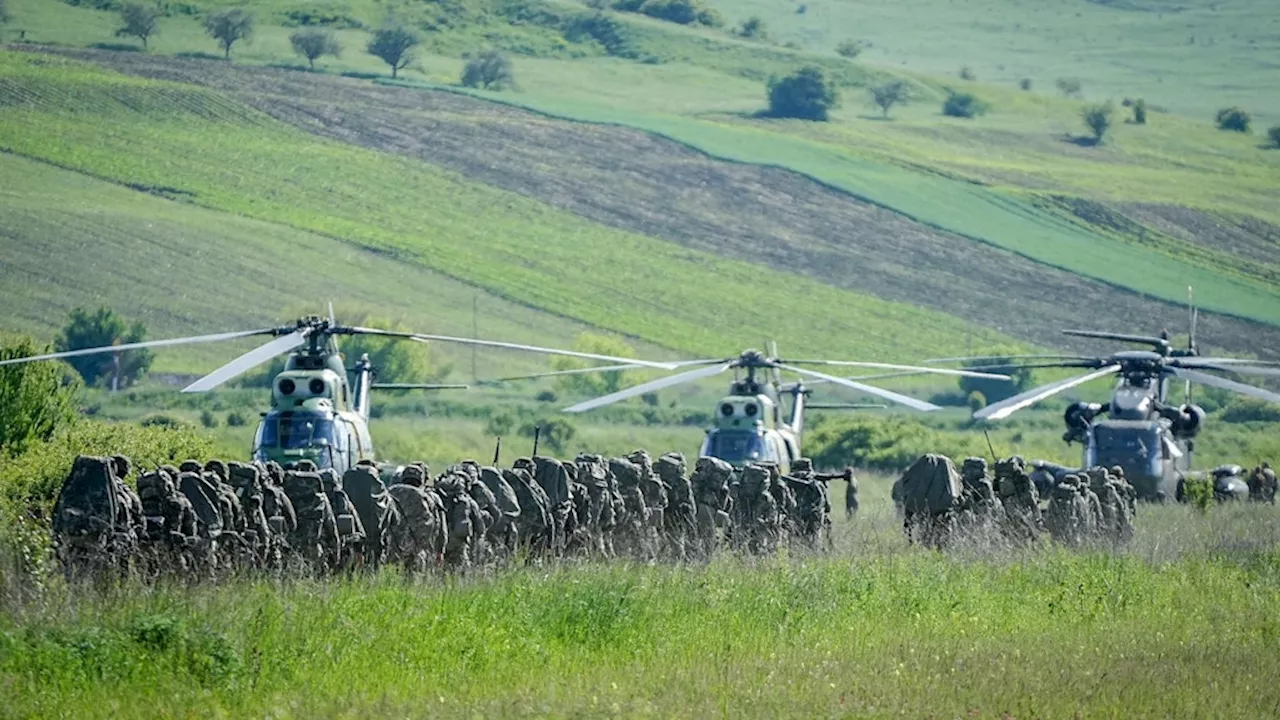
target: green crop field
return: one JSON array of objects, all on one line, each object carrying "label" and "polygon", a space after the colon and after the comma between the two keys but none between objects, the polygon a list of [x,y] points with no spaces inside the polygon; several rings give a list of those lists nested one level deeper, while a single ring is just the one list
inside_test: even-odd
[{"label": "green crop field", "polygon": [[959,548],[952,557],[908,548],[897,531],[884,480],[868,481],[866,508],[855,523],[837,522],[837,549],[832,555],[749,560],[727,556],[705,565],[567,564],[445,579],[407,580],[394,574],[322,581],[233,581],[225,586],[140,588],[128,585],[105,593],[68,595],[56,579],[35,594],[6,596],[0,618],[0,678],[6,688],[3,715],[96,717],[213,715],[294,717],[651,716],[791,717],[852,716],[1096,717],[1100,716],[1259,717],[1280,710],[1280,696],[1263,669],[1280,649],[1274,606],[1280,599],[1280,568],[1273,508],[1223,508],[1202,516],[1184,507],[1144,508],[1133,545],[1119,553]]}]

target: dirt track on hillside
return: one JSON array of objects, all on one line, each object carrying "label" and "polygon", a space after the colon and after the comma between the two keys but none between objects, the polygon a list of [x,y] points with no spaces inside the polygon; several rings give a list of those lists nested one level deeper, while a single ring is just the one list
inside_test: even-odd
[{"label": "dirt track on hillside", "polygon": [[[73,54],[129,74],[198,84],[222,91],[278,119],[315,134],[444,166],[469,178],[542,201],[605,224],[810,277],[840,287],[943,311],[1042,345],[1081,350],[1100,347],[1066,340],[1057,330],[1078,326],[1149,332],[1165,326],[1177,331],[1185,327],[1185,309],[1045,266],[1005,251],[934,229],[787,171],[715,160],[679,144],[629,129],[563,121],[458,94],[377,86],[366,81],[277,69],[239,67],[214,61],[153,57],[139,54],[84,51]],[[1200,340],[1208,346],[1280,357],[1280,329],[1223,316],[1204,316]],[[1238,237],[1234,241],[1253,252],[1263,240]]]}]

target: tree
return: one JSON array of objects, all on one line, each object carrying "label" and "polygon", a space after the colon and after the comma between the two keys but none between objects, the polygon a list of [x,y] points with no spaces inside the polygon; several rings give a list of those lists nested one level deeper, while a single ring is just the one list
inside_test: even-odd
[{"label": "tree", "polygon": [[1022,78],[1019,82],[1019,86],[1021,90],[1026,91],[1031,91],[1033,86],[1033,82],[1031,78]]},{"label": "tree", "polygon": [[971,93],[963,92],[956,92],[952,90],[944,102],[943,113],[948,116],[966,118],[973,118],[985,114],[990,106],[979,99]]},{"label": "tree", "polygon": [[751,16],[742,23],[736,34],[743,38],[756,39],[766,39],[768,35],[767,28],[765,22],[757,16]]},{"label": "tree", "polygon": [[888,117],[889,111],[894,105],[905,104],[908,100],[908,91],[907,84],[903,81],[893,81],[878,86],[874,86],[869,89],[874,104],[881,108],[884,117]]},{"label": "tree", "polygon": [[963,66],[957,75],[962,79],[968,81],[976,81],[976,75],[970,66]]},{"label": "tree", "polygon": [[1268,137],[1271,142],[1273,148],[1280,149],[1280,125],[1271,127],[1268,131]]},{"label": "tree", "polygon": [[391,67],[393,79],[397,77],[399,70],[405,67],[414,60],[414,49],[420,42],[418,36],[410,30],[400,27],[391,27],[378,30],[367,46],[367,52],[381,59]]},{"label": "tree", "polygon": [[[349,368],[366,353],[377,372],[379,382],[394,383],[415,383],[434,382],[447,374],[450,368],[439,368],[433,376],[431,366],[429,348],[426,344],[370,335],[356,335],[343,341],[340,349]],[[343,320],[359,326],[382,328],[395,331],[408,331],[402,324],[364,314],[355,314]]]},{"label": "tree", "polygon": [[1056,85],[1060,92],[1066,97],[1080,97],[1082,90],[1082,84],[1078,79],[1070,78],[1057,78]]},{"label": "tree", "polygon": [[[558,381],[558,385],[567,397],[594,397],[613,393],[633,383],[634,371],[616,370],[607,372],[587,373],[561,376]],[[635,350],[623,340],[614,336],[585,332],[576,338],[572,349],[579,352],[622,357],[630,357],[635,355]],[[558,371],[575,370],[594,366],[598,363],[567,357],[556,357],[552,362],[552,368]]]},{"label": "tree", "polygon": [[1147,110],[1145,102],[1143,99],[1139,98],[1132,103],[1133,124],[1146,124],[1147,116]]},{"label": "tree", "polygon": [[861,41],[845,40],[836,47],[836,53],[845,58],[853,59],[860,55],[866,48],[866,43]]},{"label": "tree", "polygon": [[1101,143],[1113,124],[1114,108],[1109,102],[1101,104],[1089,106],[1082,110],[1082,119],[1092,133],[1096,143]]},{"label": "tree", "polygon": [[[30,363],[0,366],[0,441],[0,455],[14,456],[22,452],[32,443],[48,440],[58,429],[75,421],[74,396],[78,387],[78,382],[63,363],[37,361]],[[38,347],[27,337],[0,346],[0,360],[4,360],[43,354],[46,350]]]},{"label": "tree", "polygon": [[821,69],[813,66],[808,66],[789,76],[771,79],[768,85],[769,114],[774,117],[795,118],[817,121],[827,121],[829,110],[838,105],[838,95],[834,85],[826,79]]},{"label": "tree", "polygon": [[1249,132],[1252,118],[1248,112],[1238,107],[1231,107],[1220,110],[1217,114],[1216,119],[1219,129],[1245,133]]},{"label": "tree", "polygon": [[117,29],[115,33],[116,37],[137,37],[146,49],[148,45],[148,38],[158,33],[158,21],[162,14],[161,10],[153,6],[149,6],[136,3],[129,3],[120,8],[121,27]]},{"label": "tree", "polygon": [[538,437],[540,454],[545,454],[548,450],[556,454],[560,454],[564,452],[577,434],[577,427],[566,418],[553,416],[537,422],[525,423],[518,432],[524,437],[531,438]]},{"label": "tree", "polygon": [[341,47],[331,31],[317,28],[296,31],[289,37],[295,53],[306,58],[309,63],[309,69],[314,70],[315,60],[323,56],[339,57],[341,51]]},{"label": "tree", "polygon": [[[146,338],[146,328],[140,321],[130,324],[105,306],[92,313],[80,308],[73,309],[68,322],[55,342],[58,351],[64,351],[141,342]],[[89,386],[104,382],[114,390],[134,384],[145,375],[153,360],[153,355],[147,348],[116,353],[107,353],[76,357],[67,359]]]},{"label": "tree", "polygon": [[461,77],[461,84],[467,87],[500,90],[514,85],[514,78],[511,60],[497,50],[484,50],[466,62]]},{"label": "tree", "polygon": [[220,46],[224,51],[224,58],[229,59],[232,46],[237,42],[242,40],[249,41],[252,37],[255,24],[254,16],[239,7],[211,14],[205,18],[204,25],[207,34],[218,42]]}]

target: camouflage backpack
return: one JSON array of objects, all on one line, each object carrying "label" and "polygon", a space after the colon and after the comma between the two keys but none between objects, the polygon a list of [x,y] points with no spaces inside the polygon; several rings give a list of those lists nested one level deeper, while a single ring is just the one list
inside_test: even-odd
[{"label": "camouflage backpack", "polygon": [[117,529],[118,505],[119,499],[116,494],[110,459],[90,456],[80,456],[75,459],[72,468],[59,493],[54,510],[52,528],[56,537],[71,538],[90,543],[106,538]]},{"label": "camouflage backpack", "polygon": [[963,494],[963,488],[960,476],[951,460],[943,455],[927,454],[916,461],[902,476],[902,496],[905,509],[910,513],[928,512],[936,514],[958,508]]}]

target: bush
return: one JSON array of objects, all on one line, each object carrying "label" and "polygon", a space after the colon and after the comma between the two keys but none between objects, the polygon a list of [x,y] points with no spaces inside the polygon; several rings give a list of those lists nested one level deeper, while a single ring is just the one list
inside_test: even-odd
[{"label": "bush", "polygon": [[965,118],[973,118],[985,114],[989,108],[988,104],[980,100],[972,93],[951,91],[943,105],[942,111],[946,116]]},{"label": "bush", "polygon": [[218,427],[218,420],[212,411],[206,409],[201,412],[200,421],[202,426],[210,429]]},{"label": "bush", "polygon": [[710,27],[722,27],[724,23],[723,17],[715,10],[702,4],[699,0],[619,0],[612,5],[617,10],[640,13],[655,18],[684,25],[698,24]]},{"label": "bush", "polygon": [[1019,86],[1021,90],[1026,91],[1031,91],[1032,89],[1033,82],[1031,78],[1022,78],[1019,82]]},{"label": "bush", "polygon": [[1239,397],[1232,400],[1223,411],[1222,418],[1223,422],[1234,423],[1254,422],[1273,423],[1280,422],[1280,406],[1255,398]]},{"label": "bush", "polygon": [[[75,422],[74,397],[79,384],[73,373],[64,363],[48,361],[0,366],[0,456],[20,453],[33,444],[49,440],[59,430]],[[37,346],[29,339],[24,338],[0,346],[0,361],[41,354],[45,349]]]},{"label": "bush", "polygon": [[768,85],[769,114],[774,117],[802,119],[816,121],[827,121],[829,110],[838,105],[838,95],[833,84],[826,79],[821,69],[812,66],[801,69],[794,74],[780,79],[771,79]]},{"label": "bush", "polygon": [[540,454],[546,454],[547,450],[557,454],[563,453],[576,436],[577,428],[572,422],[562,417],[551,417],[537,422],[527,423],[520,428],[520,435],[531,439],[538,435]]},{"label": "bush", "polygon": [[1280,125],[1270,127],[1267,134],[1273,148],[1280,149]]},{"label": "bush", "polygon": [[737,35],[744,38],[762,40],[768,37],[767,27],[763,20],[757,16],[752,16],[742,23],[736,32]]},{"label": "bush", "polygon": [[963,66],[957,75],[962,79],[968,81],[976,81],[976,75],[969,66]]},{"label": "bush", "polygon": [[461,84],[466,87],[496,90],[501,90],[514,85],[514,79],[511,61],[504,55],[496,50],[484,50],[466,62],[461,77]]},{"label": "bush", "polygon": [[585,38],[589,38],[599,43],[610,56],[634,59],[638,57],[629,29],[612,16],[601,12],[581,13],[571,18],[566,22],[563,30],[565,38],[573,42],[580,42]]},{"label": "bush", "polygon": [[235,411],[231,411],[226,415],[225,424],[229,427],[244,427],[247,423],[247,418],[239,412]]},{"label": "bush", "polygon": [[1082,110],[1082,118],[1085,124],[1093,135],[1094,141],[1100,144],[1112,125],[1114,109],[1110,102],[1087,107]]},{"label": "bush", "polygon": [[510,434],[516,423],[516,418],[511,414],[507,412],[499,412],[492,415],[486,424],[485,433],[490,436],[495,437],[504,437]]},{"label": "bush", "polygon": [[1066,97],[1079,97],[1082,92],[1082,84],[1078,79],[1070,78],[1058,78],[1055,83],[1060,92]]},{"label": "bush", "polygon": [[549,403],[557,401],[557,394],[551,390],[540,391],[534,398],[539,402]]},{"label": "bush", "polygon": [[[140,321],[130,324],[105,306],[91,313],[81,308],[75,308],[54,345],[59,352],[140,342],[146,339],[146,328]],[[136,349],[119,353],[117,362],[115,353],[106,353],[69,358],[69,362],[89,385],[118,382],[119,387],[131,386],[143,377],[152,363],[153,355],[148,349]]]},{"label": "bush", "polygon": [[1140,98],[1132,103],[1132,119],[1134,124],[1146,124],[1147,118],[1147,108],[1144,100]]},{"label": "bush", "polygon": [[975,390],[968,395],[967,404],[970,410],[975,413],[987,406],[987,401],[985,396],[979,391]]},{"label": "bush", "polygon": [[836,51],[840,56],[851,59],[858,57],[866,48],[866,44],[861,41],[847,40],[842,42],[836,47]]},{"label": "bush", "polygon": [[1250,114],[1246,111],[1237,107],[1223,108],[1217,113],[1216,120],[1219,129],[1229,131],[1245,133],[1249,132],[1252,119]]}]

